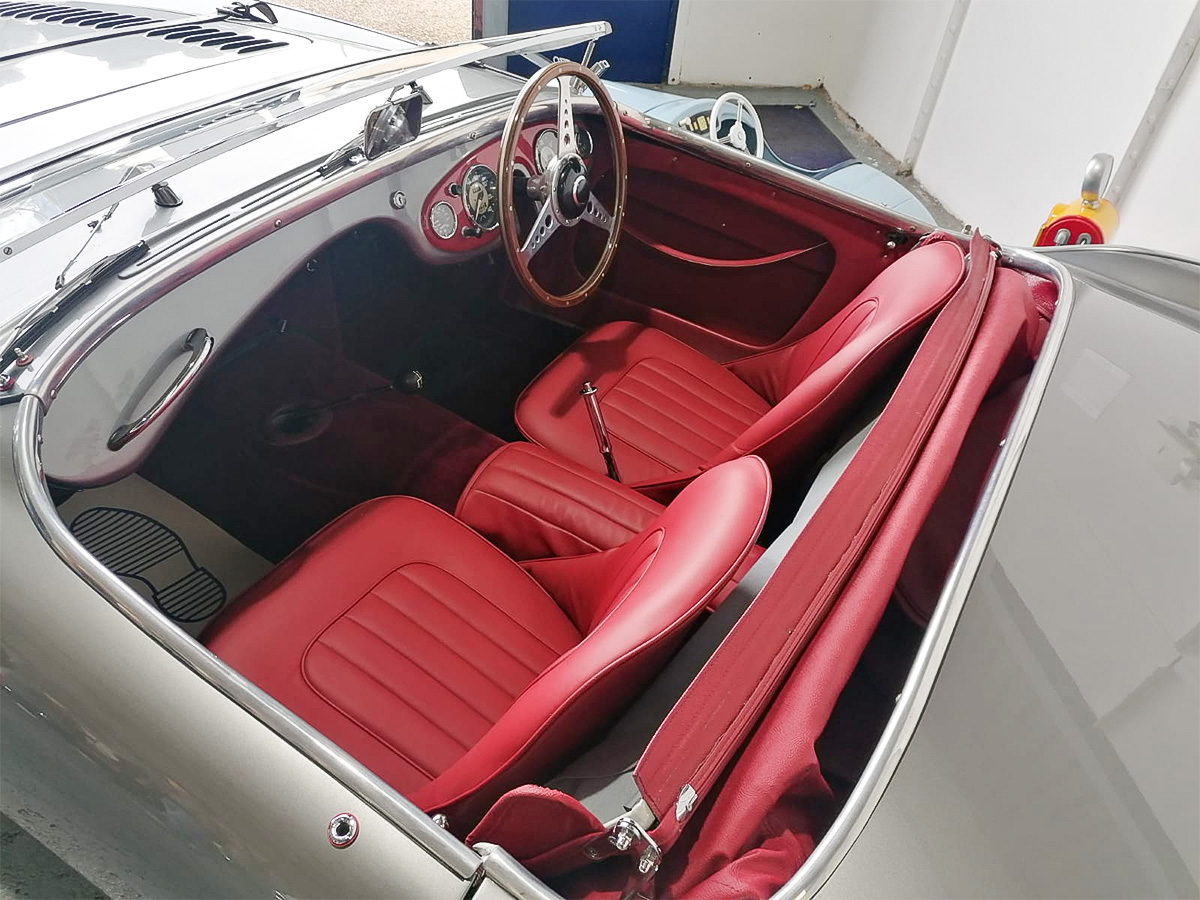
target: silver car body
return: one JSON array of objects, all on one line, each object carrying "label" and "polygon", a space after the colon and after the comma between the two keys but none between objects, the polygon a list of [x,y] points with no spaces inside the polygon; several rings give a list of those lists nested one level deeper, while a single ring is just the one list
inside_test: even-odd
[{"label": "silver car body", "polygon": [[[180,75],[133,87],[156,139],[130,151],[99,80],[127,77],[115,66],[58,112],[78,129],[24,148],[45,163],[35,180],[9,140],[23,122],[1,125],[0,253],[0,335],[6,335],[63,282],[108,255],[146,238],[151,253],[104,283],[43,336],[0,404],[0,641],[3,811],[113,896],[298,896],[537,897],[549,892],[500,848],[464,846],[350,757],[212,656],[83,550],[56,514],[44,474],[101,484],[137,465],[132,454],[98,452],[136,382],[179,334],[200,323],[220,340],[310,250],[351,223],[386,216],[418,230],[416,204],[396,209],[395,192],[419,196],[454,159],[498,133],[520,80],[498,71],[455,63],[496,48],[425,49],[281,8],[279,25],[231,24],[319,50],[268,50],[225,65],[237,90]],[[1058,314],[904,690],[868,770],[830,833],[779,896],[1148,895],[1196,895],[1200,830],[1195,781],[1200,744],[1196,634],[1200,616],[1200,503],[1197,499],[1200,334],[1196,263],[1136,251],[1096,248],[1049,256],[1010,247],[1007,262],[1053,278],[1061,287]],[[430,98],[423,137],[391,153],[320,175],[316,167],[356,136],[366,113],[419,65]],[[926,226],[768,162],[756,161],[647,116],[628,123],[693,153],[914,235]],[[332,849],[325,828],[342,811],[359,818],[359,839],[347,850]],[[187,202],[174,210],[154,207],[147,186],[164,177]],[[536,51],[575,42],[596,28],[527,42]],[[264,107],[239,119],[237,110],[263,85]],[[196,130],[175,127],[190,116],[222,118]],[[209,10],[153,10],[161,19]],[[0,81],[0,110],[16,84]]]}]

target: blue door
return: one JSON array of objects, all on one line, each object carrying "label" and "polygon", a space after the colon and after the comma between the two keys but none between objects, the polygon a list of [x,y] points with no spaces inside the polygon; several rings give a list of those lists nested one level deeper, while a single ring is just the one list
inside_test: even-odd
[{"label": "blue door", "polygon": [[[593,60],[606,58],[612,67],[605,76],[609,80],[657,84],[665,81],[676,16],[677,0],[508,0],[508,32],[512,33],[604,19],[613,25],[613,33],[598,41]],[[512,70],[524,73],[533,72],[523,59],[510,63]],[[578,60],[583,48],[572,49],[554,54]]]}]

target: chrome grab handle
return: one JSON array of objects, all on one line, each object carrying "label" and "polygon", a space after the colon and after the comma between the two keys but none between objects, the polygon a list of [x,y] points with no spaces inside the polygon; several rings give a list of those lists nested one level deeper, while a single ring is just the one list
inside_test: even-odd
[{"label": "chrome grab handle", "polygon": [[583,398],[590,418],[599,451],[605,462],[608,477],[615,481],[620,482],[620,478],[607,429],[596,397],[597,389],[590,381],[585,381],[579,392]]},{"label": "chrome grab handle", "polygon": [[107,444],[108,450],[117,451],[145,431],[193,382],[211,355],[216,340],[203,327],[197,327],[188,333],[182,342],[181,350],[190,352],[191,356],[180,372],[158,400],[141,416],[133,422],[118,426],[109,437]]}]

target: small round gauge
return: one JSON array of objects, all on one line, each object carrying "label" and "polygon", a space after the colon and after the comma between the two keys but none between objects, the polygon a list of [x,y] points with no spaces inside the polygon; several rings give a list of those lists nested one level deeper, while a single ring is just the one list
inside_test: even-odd
[{"label": "small round gauge", "polygon": [[495,229],[499,223],[498,185],[496,173],[485,165],[478,164],[470,167],[465,173],[462,184],[462,195],[465,209],[474,224],[485,231]]},{"label": "small round gauge", "polygon": [[558,136],[556,130],[552,128],[547,128],[538,133],[534,141],[535,163],[539,174],[544,173],[557,154],[558,150]]},{"label": "small round gauge", "polygon": [[450,239],[457,231],[457,215],[449,203],[445,201],[439,201],[429,210],[429,223],[435,234],[442,239]]},{"label": "small round gauge", "polygon": [[585,129],[581,127],[576,127],[576,147],[577,151],[581,157],[586,158],[591,157],[593,150],[593,142],[590,133]]}]

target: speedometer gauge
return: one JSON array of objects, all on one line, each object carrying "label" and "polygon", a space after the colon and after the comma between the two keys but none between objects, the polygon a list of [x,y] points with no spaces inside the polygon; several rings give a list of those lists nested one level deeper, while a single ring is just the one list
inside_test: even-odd
[{"label": "speedometer gauge", "polygon": [[558,138],[556,130],[552,128],[547,128],[538,133],[534,141],[535,162],[539,174],[544,173],[558,152]]},{"label": "speedometer gauge", "polygon": [[470,167],[465,174],[462,183],[462,194],[464,205],[468,215],[476,226],[485,231],[498,228],[498,187],[496,173],[486,166],[478,164]]}]

